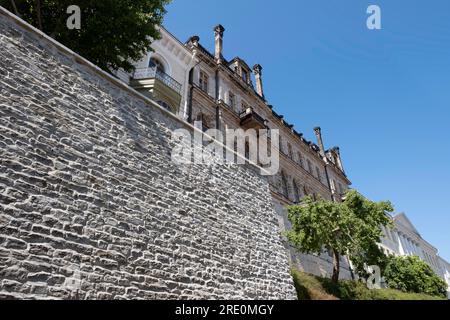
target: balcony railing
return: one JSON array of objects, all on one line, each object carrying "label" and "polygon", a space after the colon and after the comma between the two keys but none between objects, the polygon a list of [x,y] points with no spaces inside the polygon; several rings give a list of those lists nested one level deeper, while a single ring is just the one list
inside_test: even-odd
[{"label": "balcony railing", "polygon": [[174,79],[165,73],[159,70],[155,67],[152,67],[148,68],[144,68],[136,69],[133,75],[133,79],[138,80],[150,78],[154,78],[159,80],[164,83],[164,84],[178,93],[182,93],[181,92],[182,85],[179,83]]},{"label": "balcony railing", "polygon": [[244,128],[248,128],[263,129],[267,127],[267,123],[265,119],[264,119],[258,114],[254,111],[252,107],[248,107],[239,114],[241,120],[241,124]]}]

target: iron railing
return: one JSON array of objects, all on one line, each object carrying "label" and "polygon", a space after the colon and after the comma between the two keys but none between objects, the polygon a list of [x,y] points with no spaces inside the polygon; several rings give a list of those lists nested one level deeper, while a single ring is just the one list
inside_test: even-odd
[{"label": "iron railing", "polygon": [[247,107],[246,109],[239,113],[241,120],[250,116],[254,117],[256,120],[265,126],[266,126],[267,123],[265,119],[264,119],[258,114],[254,111],[252,107]]},{"label": "iron railing", "polygon": [[155,78],[159,80],[165,84],[165,85],[174,90],[178,93],[182,93],[181,92],[182,85],[179,83],[174,79],[167,74],[160,70],[159,70],[155,67],[151,67],[147,68],[142,68],[134,70],[133,79],[139,80],[140,79]]}]

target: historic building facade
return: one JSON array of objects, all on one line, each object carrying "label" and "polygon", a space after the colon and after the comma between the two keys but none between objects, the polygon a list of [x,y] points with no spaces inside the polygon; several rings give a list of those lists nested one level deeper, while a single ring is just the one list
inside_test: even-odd
[{"label": "historic building facade", "polygon": [[[218,25],[213,29],[214,41],[214,52],[210,52],[201,44],[199,36],[192,36],[183,44],[166,29],[161,28],[162,39],[152,43],[152,48],[144,58],[135,64],[136,70],[134,74],[118,73],[119,77],[145,95],[150,97],[183,119],[193,124],[201,124],[203,130],[216,129],[223,131],[230,129],[278,129],[280,134],[279,147],[278,151],[280,164],[278,173],[269,177],[273,205],[279,216],[280,230],[287,230],[289,226],[285,206],[299,202],[305,195],[339,201],[351,184],[345,173],[339,147],[325,149],[320,126],[315,128],[316,143],[307,140],[282,115],[278,114],[265,97],[262,66],[256,63],[252,68],[238,56],[228,61],[223,55],[225,27]],[[393,219],[395,226],[392,230],[384,229],[385,236],[380,245],[386,254],[403,255],[417,255],[430,265],[434,271],[450,284],[450,271],[449,264],[437,255],[437,249],[424,240],[404,214],[397,214]],[[308,255],[299,253],[286,242],[286,249],[290,251],[291,263],[306,272],[322,276],[330,276],[332,271],[332,254],[326,251],[319,255]],[[346,257],[341,257],[341,277],[349,279],[355,277],[351,270],[351,264]]]},{"label": "historic building facade", "polygon": [[160,27],[161,39],[153,42],[151,50],[139,61],[134,63],[135,70],[132,74],[128,74],[122,71],[115,73],[121,80],[135,88],[139,92],[151,98],[167,109],[185,119],[185,115],[187,111],[187,102],[189,82],[189,72],[196,63],[195,54],[190,50],[169,32],[164,28]]},{"label": "historic building facade", "polygon": [[450,299],[450,264],[438,255],[438,250],[424,239],[404,213],[400,213],[392,217],[393,224],[393,228],[383,228],[384,236],[380,245],[380,246],[384,253],[388,255],[403,256],[414,255],[419,257],[431,267],[437,275],[446,281],[449,286],[448,289],[448,296]]},{"label": "historic building facade", "polygon": [[[279,215],[280,230],[286,230],[290,226],[284,206],[299,202],[305,195],[339,201],[351,184],[345,173],[339,147],[325,149],[320,126],[315,128],[316,143],[307,140],[266,100],[264,93],[262,66],[256,63],[252,68],[239,56],[228,61],[223,55],[224,26],[219,25],[214,28],[214,52],[210,52],[201,44],[198,36],[191,36],[186,43],[182,43],[165,29],[161,28],[162,39],[153,42],[152,47],[144,58],[135,64],[136,70],[134,74],[117,73],[119,77],[145,95],[150,97],[175,113],[181,118],[193,124],[201,124],[203,130],[216,129],[224,131],[228,129],[278,129],[280,134],[279,149],[278,148],[280,166],[278,173],[269,178],[274,207]],[[323,276],[332,275],[332,255],[325,251],[320,256],[298,254],[294,248],[288,248],[291,253],[291,262],[303,271]],[[351,278],[347,257],[341,257],[341,275],[346,278]]]}]

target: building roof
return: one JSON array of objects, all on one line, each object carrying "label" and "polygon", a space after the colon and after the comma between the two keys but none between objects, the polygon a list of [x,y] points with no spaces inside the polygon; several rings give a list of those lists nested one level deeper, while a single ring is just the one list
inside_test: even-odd
[{"label": "building roof", "polygon": [[400,214],[396,214],[393,218],[394,221],[400,224],[409,230],[410,230],[416,234],[421,238],[421,235],[406,215],[405,213],[398,213]]}]

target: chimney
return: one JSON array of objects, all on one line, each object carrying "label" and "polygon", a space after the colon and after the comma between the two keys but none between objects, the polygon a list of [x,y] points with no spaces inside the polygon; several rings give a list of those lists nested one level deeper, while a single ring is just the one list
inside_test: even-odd
[{"label": "chimney", "polygon": [[190,42],[191,42],[193,46],[198,47],[200,38],[198,37],[200,36],[193,36],[190,38]]},{"label": "chimney", "polygon": [[337,156],[337,164],[341,171],[345,173],[343,166],[340,152],[340,148],[338,147],[334,147],[333,149],[335,152]]},{"label": "chimney", "polygon": [[215,57],[216,61],[220,62],[223,58],[223,34],[225,30],[223,26],[219,24],[214,28],[215,36]]},{"label": "chimney", "polygon": [[257,64],[253,67],[256,83],[256,91],[260,97],[264,98],[263,86],[262,79],[262,69],[261,65]]},{"label": "chimney", "polygon": [[325,155],[325,151],[322,138],[321,129],[320,127],[315,127],[314,129],[318,144],[320,150],[320,154],[324,157]]}]

